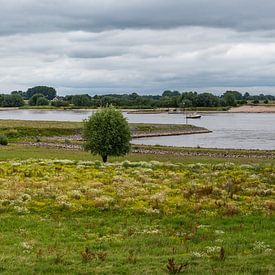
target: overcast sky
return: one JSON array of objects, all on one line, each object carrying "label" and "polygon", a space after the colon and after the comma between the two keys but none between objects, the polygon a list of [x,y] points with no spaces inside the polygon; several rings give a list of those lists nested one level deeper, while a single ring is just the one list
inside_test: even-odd
[{"label": "overcast sky", "polygon": [[109,92],[135,92],[157,94],[166,89],[183,91],[194,90],[221,93],[228,89],[236,89],[243,91],[269,93],[275,95],[275,0],[119,0],[0,0],[0,92],[9,92],[13,90],[24,90],[35,85],[47,85],[55,87],[60,94],[85,92],[101,94]]}]

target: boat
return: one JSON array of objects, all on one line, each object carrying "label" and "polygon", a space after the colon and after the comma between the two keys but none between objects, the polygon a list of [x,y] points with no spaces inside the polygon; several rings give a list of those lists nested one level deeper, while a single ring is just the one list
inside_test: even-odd
[{"label": "boat", "polygon": [[193,114],[186,114],[186,118],[189,119],[197,119],[201,118],[201,115],[196,113],[191,113]]}]

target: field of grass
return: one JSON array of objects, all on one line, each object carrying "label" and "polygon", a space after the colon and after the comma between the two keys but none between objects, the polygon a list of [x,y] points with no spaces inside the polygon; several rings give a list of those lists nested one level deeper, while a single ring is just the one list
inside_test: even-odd
[{"label": "field of grass", "polygon": [[[100,162],[100,158],[84,151],[49,147],[24,145],[18,142],[39,137],[63,136],[81,133],[82,123],[71,122],[0,121],[0,132],[8,135],[10,139],[17,142],[7,146],[0,146],[0,274],[7,274],[143,274],[176,274],[180,272],[187,274],[274,274],[275,221],[274,217],[275,203],[275,164],[274,151],[206,149],[132,145],[132,153],[124,157],[110,157],[110,163],[105,165]],[[191,127],[187,126],[132,124],[131,127],[134,132],[171,131]],[[51,140],[61,144],[65,140]]]},{"label": "field of grass", "polygon": [[158,274],[175,273],[182,263],[182,271],[187,274],[274,274],[274,270],[272,253],[274,252],[275,238],[274,228],[275,224],[273,212],[275,208],[274,196],[275,166],[270,164],[242,165],[229,163],[211,164],[173,164],[165,162],[132,162],[126,161],[104,165],[100,161],[91,162],[87,161],[28,160],[24,161],[6,161],[0,163],[0,211],[1,215],[0,226],[1,249],[0,254],[0,272],[6,274],[60,273],[73,274]]}]

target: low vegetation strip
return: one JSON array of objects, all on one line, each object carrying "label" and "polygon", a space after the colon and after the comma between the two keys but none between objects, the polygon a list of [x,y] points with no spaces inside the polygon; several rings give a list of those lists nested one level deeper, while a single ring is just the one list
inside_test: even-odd
[{"label": "low vegetation strip", "polygon": [[245,157],[248,158],[271,159],[275,159],[275,150],[264,151],[266,150],[247,150],[227,149],[193,148],[161,146],[157,145],[156,146],[142,145],[132,145],[132,152],[135,153],[146,154],[165,155],[170,156],[168,155],[189,156],[203,156],[217,158],[241,158]]},{"label": "low vegetation strip", "polygon": [[74,161],[27,160],[18,162],[0,162],[0,200],[1,272],[13,274],[18,273],[82,273],[137,274],[162,274],[169,273],[182,265],[186,274],[231,273],[237,274],[250,273],[248,274],[274,273],[272,254],[274,250],[274,197],[275,165],[235,165],[231,163],[211,165],[198,163],[189,165],[153,162],[131,162],[127,161],[105,165],[100,162]]},{"label": "low vegetation strip", "polygon": [[172,124],[134,124],[136,125],[131,124],[132,136],[134,138],[151,137],[162,136],[183,135],[192,134],[207,133],[211,132],[208,129],[191,125],[186,124],[180,125]]},{"label": "low vegetation strip", "polygon": [[[6,135],[9,139],[14,140],[22,140],[45,137],[63,137],[68,140],[73,139],[80,140],[82,132],[83,126],[83,122],[68,122],[46,121],[29,121],[7,120],[0,120],[0,133]],[[201,127],[197,127],[192,125],[160,124],[147,124],[137,123],[135,124],[130,124],[131,131],[133,137],[148,137],[157,136],[178,135],[187,134],[202,133],[206,133],[211,132],[206,129]]]},{"label": "low vegetation strip", "polygon": [[[253,150],[220,149],[195,148],[175,147],[164,146],[136,145],[132,145],[131,153],[135,154],[140,156],[153,155],[161,157],[165,156],[170,157],[192,157],[196,158],[201,157],[205,157],[210,160],[221,159],[246,159],[246,161],[254,159],[255,160],[270,160],[270,161],[275,159],[275,151]],[[54,140],[43,141],[37,142],[28,141],[24,142],[16,142],[16,144],[22,145],[27,147],[28,146],[55,148],[70,150],[74,150],[78,151],[82,150],[82,146],[79,142],[70,142],[70,140],[54,137]],[[77,141],[79,137],[77,136],[73,140]]]}]

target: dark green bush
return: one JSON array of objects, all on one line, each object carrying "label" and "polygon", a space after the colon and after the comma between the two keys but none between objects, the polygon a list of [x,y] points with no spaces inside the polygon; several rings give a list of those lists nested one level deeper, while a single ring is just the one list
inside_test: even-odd
[{"label": "dark green bush", "polygon": [[8,140],[6,136],[4,135],[0,135],[0,145],[4,145],[4,146],[8,145]]}]

